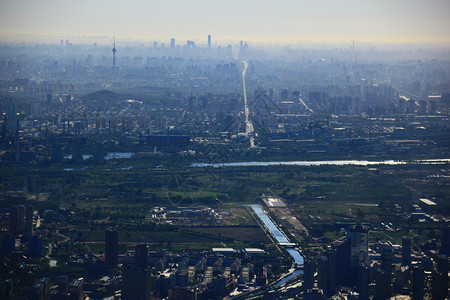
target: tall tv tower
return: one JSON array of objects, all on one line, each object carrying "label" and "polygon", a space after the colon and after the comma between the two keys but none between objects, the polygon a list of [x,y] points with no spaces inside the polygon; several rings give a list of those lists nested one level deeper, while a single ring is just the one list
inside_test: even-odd
[{"label": "tall tv tower", "polygon": [[113,56],[113,70],[117,69],[116,68],[116,59],[115,55],[117,50],[116,51],[115,44],[115,37],[114,35],[113,50],[112,48]]}]

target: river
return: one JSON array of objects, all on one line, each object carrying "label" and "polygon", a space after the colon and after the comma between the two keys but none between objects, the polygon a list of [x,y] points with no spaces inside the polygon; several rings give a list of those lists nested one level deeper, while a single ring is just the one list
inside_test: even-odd
[{"label": "river", "polygon": [[317,161],[272,161],[264,162],[260,161],[242,162],[216,163],[193,163],[189,166],[194,167],[212,167],[216,168],[221,167],[242,167],[265,166],[310,166],[333,165],[356,165],[360,166],[379,165],[395,165],[418,164],[446,164],[450,163],[450,159],[425,159],[423,160],[413,160],[409,161],[391,160],[378,161],[358,160],[339,160]]},{"label": "river", "polygon": [[249,120],[249,112],[247,96],[245,79],[246,73],[248,67],[248,63],[245,61],[241,61],[244,65],[242,73],[243,88],[244,104],[245,124],[245,133],[248,138],[249,136],[250,146],[251,148],[255,147],[253,133],[254,135],[254,129],[253,125]]},{"label": "river", "polygon": [[[276,239],[278,243],[290,243],[287,237],[279,229],[275,224],[264,212],[261,205],[257,204],[252,204],[254,205],[249,205],[253,210],[258,217],[264,224],[269,231],[271,232],[272,236]],[[295,265],[304,265],[304,259],[300,252],[291,246],[287,246],[286,249],[288,253],[293,257]],[[281,286],[290,280],[295,278],[302,274],[303,274],[303,270],[296,269],[293,272],[274,284],[275,288]]]},{"label": "river", "polygon": [[250,205],[250,206],[259,218],[269,230],[274,237],[277,241],[279,243],[290,243],[290,242],[287,238],[278,228],[273,222],[264,212],[260,204],[254,204],[252,205]]}]

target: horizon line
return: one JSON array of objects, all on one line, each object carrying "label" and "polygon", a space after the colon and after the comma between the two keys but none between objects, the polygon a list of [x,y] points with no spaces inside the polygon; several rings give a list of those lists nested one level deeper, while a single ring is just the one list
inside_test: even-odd
[{"label": "horizon line", "polygon": [[[213,40],[213,44],[226,45],[230,43],[238,43],[242,41],[258,44],[263,44],[280,43],[283,45],[300,43],[323,44],[343,44],[355,42],[365,44],[388,44],[392,45],[399,44],[432,44],[439,45],[448,44],[450,47],[450,37],[443,38],[429,37],[427,39],[407,38],[400,38],[390,37],[380,38],[337,37],[308,37],[286,36],[275,37],[271,36],[215,36],[211,34]],[[45,39],[48,44],[51,40],[56,43],[63,39],[67,39],[71,38],[77,40],[78,44],[91,44],[95,38],[104,41],[110,38],[112,42],[114,36],[116,40],[147,43],[162,42],[169,44],[171,38],[175,38],[175,40],[200,42],[200,44],[207,44],[207,39],[208,35],[177,36],[178,35],[166,36],[149,36],[125,35],[85,34],[58,34],[36,33],[0,33],[0,43],[6,43],[10,42],[17,43],[41,43]],[[108,44],[108,42],[104,42],[100,44]]]}]

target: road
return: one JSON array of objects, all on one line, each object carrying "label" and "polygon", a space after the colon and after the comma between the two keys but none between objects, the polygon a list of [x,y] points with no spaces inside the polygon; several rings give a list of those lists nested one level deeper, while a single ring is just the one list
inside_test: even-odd
[{"label": "road", "polygon": [[246,84],[245,80],[246,72],[248,67],[248,63],[247,62],[242,60],[241,63],[243,63],[244,67],[242,73],[243,90],[244,100],[244,104],[245,124],[245,132],[246,136],[250,138],[250,147],[253,148],[255,147],[254,142],[254,129],[253,125],[249,120],[249,112],[247,96],[246,89]]}]

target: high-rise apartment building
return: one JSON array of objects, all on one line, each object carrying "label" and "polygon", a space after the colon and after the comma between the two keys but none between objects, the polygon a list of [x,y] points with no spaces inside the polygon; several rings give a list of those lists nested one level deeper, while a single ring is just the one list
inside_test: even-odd
[{"label": "high-rise apartment building", "polygon": [[402,240],[402,265],[405,266],[409,265],[411,262],[411,239],[407,238],[408,237],[403,237]]},{"label": "high-rise apartment building", "polygon": [[19,206],[15,206],[11,207],[10,214],[10,233],[13,235],[17,235],[24,234],[28,238],[32,236],[33,230],[33,206],[29,205],[25,206],[20,204]]},{"label": "high-rise apartment building", "polygon": [[122,292],[122,300],[146,300],[150,299],[151,291],[151,272],[148,268],[144,269],[131,265],[127,265],[123,267]]},{"label": "high-rise apartment building", "polygon": [[110,227],[106,229],[105,236],[105,262],[108,264],[112,265],[116,265],[118,262],[118,233],[116,229],[111,227]]},{"label": "high-rise apartment building", "polygon": [[140,244],[135,247],[135,266],[139,268],[147,268],[148,264],[148,248],[146,244]]},{"label": "high-rise apartment building", "polygon": [[359,267],[360,263],[368,263],[368,247],[369,249],[368,242],[368,228],[359,224],[351,227],[349,231],[349,235],[351,244],[351,266],[355,271]]}]

